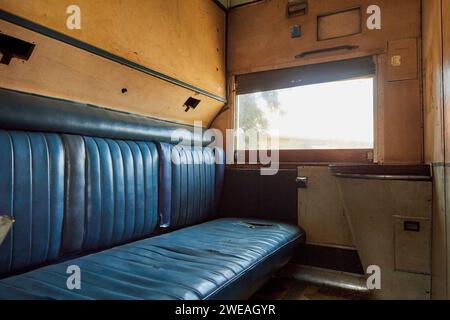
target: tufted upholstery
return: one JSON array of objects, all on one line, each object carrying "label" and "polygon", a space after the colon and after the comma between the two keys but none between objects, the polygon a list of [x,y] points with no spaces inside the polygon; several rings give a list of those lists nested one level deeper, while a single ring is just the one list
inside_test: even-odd
[{"label": "tufted upholstery", "polygon": [[[248,298],[268,277],[272,272],[286,263],[295,247],[304,235],[295,226],[262,221],[230,219],[220,219],[180,230],[161,236],[150,238],[56,265],[49,266],[26,274],[6,279],[0,282],[0,298],[15,299],[187,299],[191,300],[204,299],[233,299]],[[69,265],[78,265],[82,271],[82,290],[69,291],[66,286],[67,277],[66,270]]]},{"label": "tufted upholstery", "polygon": [[214,218],[217,212],[216,208],[220,197],[224,166],[223,153],[219,148],[217,158],[215,153],[212,148],[188,147],[179,145],[173,146],[163,143],[159,143],[158,147],[160,151],[161,158],[160,179],[161,190],[160,195],[161,206],[164,211],[162,215],[166,225],[174,228],[178,228],[194,224]]},{"label": "tufted upholstery", "polygon": [[67,189],[74,191],[68,193],[66,214],[67,218],[64,228],[64,245],[65,253],[100,249],[148,236],[155,230],[158,219],[158,156],[155,144],[147,142],[137,142],[65,135],[63,138],[67,151],[68,184]]},{"label": "tufted upholstery", "polygon": [[0,215],[13,215],[16,221],[4,242],[0,247],[0,274],[14,272],[24,268],[35,266],[58,258],[61,242],[64,202],[64,150],[62,141],[58,135],[0,130]]}]

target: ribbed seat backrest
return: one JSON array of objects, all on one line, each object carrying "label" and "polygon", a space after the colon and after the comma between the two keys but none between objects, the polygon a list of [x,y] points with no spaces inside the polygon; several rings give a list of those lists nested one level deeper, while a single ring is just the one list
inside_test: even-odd
[{"label": "ribbed seat backrest", "polygon": [[67,150],[66,163],[68,177],[66,184],[67,191],[66,216],[64,227],[63,246],[65,254],[83,251],[93,251],[138,239],[152,234],[155,230],[158,220],[158,156],[155,144],[148,142],[141,142],[63,135],[63,139]]},{"label": "ribbed seat backrest", "polygon": [[60,135],[54,134],[36,133],[0,130],[0,215],[9,215],[14,216],[15,222],[0,248],[0,275],[39,265],[57,259],[60,254],[64,207],[64,148]]},{"label": "ribbed seat backrest", "polygon": [[189,147],[178,145],[176,146],[164,143],[159,143],[158,148],[160,156],[160,191],[159,196],[160,200],[161,216],[166,227],[177,228],[195,224],[212,219],[216,217],[218,204],[222,188],[224,171],[224,152],[219,148],[212,149],[208,147]]},{"label": "ribbed seat backrest", "polygon": [[194,148],[158,143],[116,140],[73,135],[0,130],[0,215],[13,215],[16,221],[0,249],[0,275],[36,266],[67,256],[99,250],[153,235],[159,223],[164,227],[178,228],[210,220],[216,216],[219,197],[222,188],[224,167],[222,150],[198,147]]}]

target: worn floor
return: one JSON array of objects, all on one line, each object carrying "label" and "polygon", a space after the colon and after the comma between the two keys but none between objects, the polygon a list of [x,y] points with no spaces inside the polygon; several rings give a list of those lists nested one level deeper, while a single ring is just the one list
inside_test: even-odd
[{"label": "worn floor", "polygon": [[278,277],[271,280],[252,297],[252,300],[365,300],[370,298],[366,295],[358,292],[337,288],[326,287],[299,281],[291,278],[278,278]]}]

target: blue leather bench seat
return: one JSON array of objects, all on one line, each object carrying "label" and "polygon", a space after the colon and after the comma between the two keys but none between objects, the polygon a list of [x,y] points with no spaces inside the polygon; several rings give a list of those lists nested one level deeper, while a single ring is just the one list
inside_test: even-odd
[{"label": "blue leather bench seat", "polygon": [[[218,219],[155,237],[120,246],[73,260],[39,269],[22,275],[8,278],[0,282],[0,299],[163,299],[233,299],[246,298],[260,286],[275,269],[285,264],[304,235],[294,226],[264,221],[229,219]],[[82,269],[81,290],[68,290],[66,286],[67,276],[66,270],[69,265],[77,265]]]},{"label": "blue leather bench seat", "polygon": [[[165,143],[170,132],[169,127],[150,128],[138,117],[125,126],[117,115],[110,116],[98,129],[74,118],[68,119],[68,113],[81,112],[85,120],[91,115],[90,108],[70,105],[54,107],[55,100],[0,91],[0,105],[6,107],[0,114],[0,126],[6,128],[12,126],[14,130],[0,130],[0,214],[14,215],[16,221],[0,249],[0,299],[242,299],[250,297],[267,279],[272,273],[288,261],[298,243],[304,241],[305,234],[297,227],[275,222],[241,219],[218,219],[218,205],[222,190],[224,171],[223,150],[201,146],[189,147]],[[67,268],[70,264],[81,267],[81,289],[69,290]],[[61,133],[27,132],[41,127],[38,114],[34,110],[45,110],[47,125]],[[96,137],[75,135],[79,131],[96,133]],[[108,115],[96,109],[94,116]],[[29,107],[38,102],[40,108]],[[146,140],[149,135],[158,141]],[[58,126],[62,120],[66,125]]]}]

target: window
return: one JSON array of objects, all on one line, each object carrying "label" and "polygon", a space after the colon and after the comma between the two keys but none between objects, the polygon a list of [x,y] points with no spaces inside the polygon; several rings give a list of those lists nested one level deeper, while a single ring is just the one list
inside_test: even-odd
[{"label": "window", "polygon": [[346,151],[359,150],[366,153],[374,148],[374,95],[375,65],[371,56],[355,59],[242,75],[236,78],[237,93],[236,106],[237,150],[253,150],[276,149],[289,151],[297,150]]},{"label": "window", "polygon": [[[237,136],[237,150],[255,150],[268,148],[271,140],[278,139],[279,149],[284,150],[313,149],[370,149],[374,148],[373,89],[373,77],[366,77],[357,79],[345,80],[308,85],[275,90],[238,95],[237,100],[237,126],[243,133]],[[252,130],[259,132],[258,139],[250,138]],[[268,136],[269,140],[260,138],[262,133]]]}]

